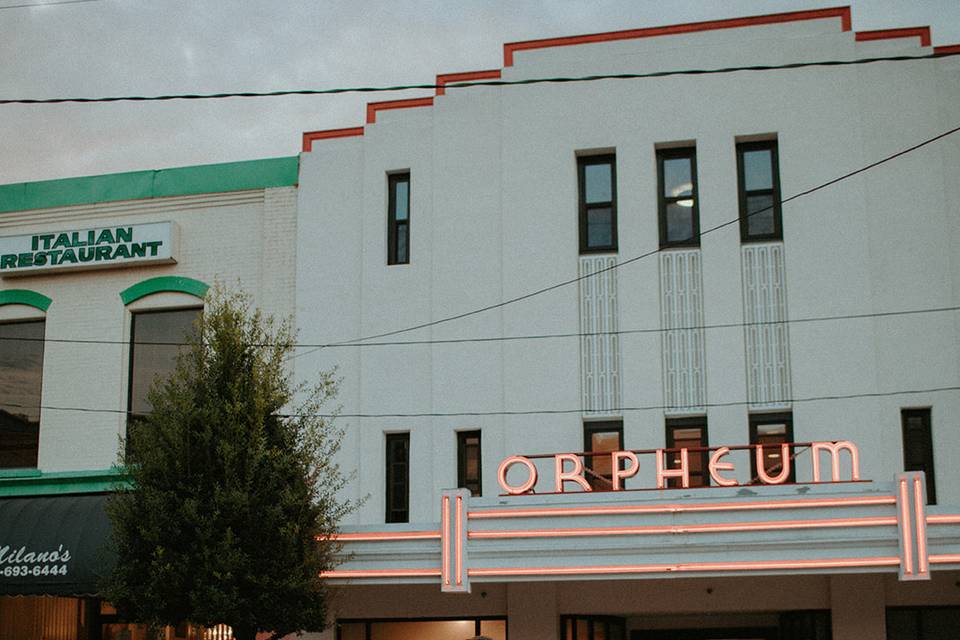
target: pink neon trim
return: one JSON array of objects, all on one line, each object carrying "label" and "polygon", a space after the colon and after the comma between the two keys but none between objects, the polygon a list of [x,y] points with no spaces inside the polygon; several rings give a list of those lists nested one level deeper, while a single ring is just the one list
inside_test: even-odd
[{"label": "pink neon trim", "polygon": [[928,525],[960,524],[960,514],[942,514],[938,515],[927,515],[926,521]]},{"label": "pink neon trim", "polygon": [[798,529],[885,526],[897,526],[897,518],[891,517],[873,517],[757,522],[726,524],[718,523],[686,525],[667,525],[632,527],[612,527],[515,530],[476,530],[468,533],[469,539],[528,538],[575,537],[594,536],[640,535],[703,533],[760,531],[771,530],[793,530]]},{"label": "pink neon trim", "polygon": [[914,476],[913,482],[914,486],[914,503],[916,526],[918,565],[918,575],[926,575],[929,571],[925,525],[923,495],[922,487],[919,476]]},{"label": "pink neon trim", "polygon": [[930,564],[947,564],[960,563],[960,554],[930,554],[929,558]]},{"label": "pink neon trim", "polygon": [[389,541],[415,540],[430,539],[439,539],[442,534],[438,531],[413,531],[411,532],[373,532],[341,533],[331,537],[332,539],[341,542],[356,542]]},{"label": "pink neon trim", "polygon": [[908,508],[908,503],[907,484],[905,479],[901,479],[899,483],[900,503],[900,515],[904,554],[904,559],[903,564],[904,574],[913,575],[913,562],[911,526]]},{"label": "pink neon trim", "polygon": [[895,566],[900,565],[899,557],[865,557],[863,558],[844,558],[817,560],[775,561],[753,561],[709,563],[691,563],[644,565],[587,566],[569,567],[485,568],[468,569],[468,576],[523,576],[601,574],[614,574],[674,572],[741,571],[788,569],[802,569]]},{"label": "pink neon trim", "polygon": [[673,513],[719,511],[741,511],[798,508],[809,508],[878,505],[896,505],[896,496],[880,496],[878,497],[857,497],[822,499],[807,499],[767,501],[714,503],[656,505],[594,506],[559,508],[500,509],[468,512],[468,519],[489,519],[535,517],[580,516],[656,513]]},{"label": "pink neon trim", "polygon": [[321,578],[334,579],[365,578],[392,577],[438,577],[441,573],[441,569],[384,569],[380,570],[336,570],[319,573]]},{"label": "pink neon trim", "polygon": [[441,563],[443,581],[445,585],[450,585],[449,566],[449,497],[445,495],[442,499],[441,528],[441,556],[442,554]]},{"label": "pink neon trim", "polygon": [[461,587],[463,574],[462,557],[462,543],[463,531],[462,520],[463,513],[462,496],[456,496],[456,537],[455,541],[456,553],[456,585]]}]

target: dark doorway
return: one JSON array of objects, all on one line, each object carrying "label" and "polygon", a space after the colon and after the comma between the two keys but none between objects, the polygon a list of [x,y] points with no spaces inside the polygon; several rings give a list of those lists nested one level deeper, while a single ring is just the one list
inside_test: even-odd
[{"label": "dark doorway", "polygon": [[718,629],[692,629],[670,630],[640,631],[631,631],[630,640],[779,640],[779,631],[775,628],[720,628]]}]

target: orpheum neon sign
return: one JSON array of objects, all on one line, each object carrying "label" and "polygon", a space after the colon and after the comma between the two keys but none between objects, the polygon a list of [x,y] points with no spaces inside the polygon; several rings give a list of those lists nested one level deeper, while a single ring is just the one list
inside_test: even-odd
[{"label": "orpheum neon sign", "polygon": [[[625,450],[599,454],[594,452],[545,454],[526,456],[510,456],[501,462],[498,469],[498,479],[500,486],[507,495],[534,493],[540,477],[534,459],[552,458],[555,493],[565,493],[567,484],[572,483],[585,492],[595,491],[595,487],[588,478],[588,473],[594,480],[599,479],[613,491],[625,490],[625,480],[635,477],[641,470],[640,457],[646,455],[654,457],[656,489],[666,489],[671,482],[675,488],[690,488],[691,456],[700,457],[715,486],[726,487],[759,484],[774,485],[787,483],[791,477],[797,452],[791,453],[791,448],[802,450],[809,448],[811,454],[812,478],[813,483],[824,482],[821,464],[822,454],[828,454],[830,462],[830,482],[841,482],[841,454],[846,452],[849,463],[850,481],[860,481],[859,454],[856,445],[849,441],[788,443],[768,446],[762,445],[723,446],[718,448],[634,450]],[[754,478],[749,483],[742,483],[729,476],[736,471],[736,465],[727,458],[736,450],[753,451]],[[610,476],[601,476],[584,467],[583,458],[592,457],[596,466],[597,457],[609,456]],[[507,476],[515,466],[523,478],[523,482],[510,482]],[[668,456],[672,456],[672,464],[668,465]]]}]

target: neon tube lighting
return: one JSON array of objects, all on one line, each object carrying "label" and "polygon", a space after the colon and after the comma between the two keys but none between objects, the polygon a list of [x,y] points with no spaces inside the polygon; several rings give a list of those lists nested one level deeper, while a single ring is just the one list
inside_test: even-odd
[{"label": "neon tube lighting", "polygon": [[520,568],[478,568],[467,570],[470,576],[515,576],[607,574],[652,573],[673,573],[719,571],[743,571],[789,569],[806,569],[899,566],[900,560],[896,557],[864,557],[862,558],[844,558],[813,560],[779,561],[758,561],[637,565]]},{"label": "neon tube lighting", "polygon": [[500,509],[468,512],[468,519],[486,519],[540,517],[605,515],[655,513],[670,513],[720,511],[741,511],[779,509],[885,505],[896,505],[896,496],[879,496],[877,497],[859,497],[738,502],[689,504],[607,506],[553,507],[518,509]]},{"label": "neon tube lighting", "polygon": [[735,523],[728,524],[724,523],[627,527],[602,527],[588,528],[472,531],[467,534],[470,539],[530,538],[636,535],[735,532],[821,528],[861,527],[876,526],[897,526],[897,518],[892,517],[875,517],[782,521]]}]

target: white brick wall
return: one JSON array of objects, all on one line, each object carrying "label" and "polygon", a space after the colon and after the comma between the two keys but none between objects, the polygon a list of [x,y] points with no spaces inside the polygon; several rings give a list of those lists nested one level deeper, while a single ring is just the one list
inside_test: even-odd
[{"label": "white brick wall", "polygon": [[[107,468],[116,461],[119,439],[125,424],[126,396],[130,310],[124,307],[118,293],[139,281],[161,275],[178,275],[197,279],[212,285],[217,280],[233,288],[239,284],[265,312],[281,316],[292,316],[294,305],[293,267],[295,258],[296,187],[206,195],[187,196],[17,212],[0,215],[0,235],[15,235],[118,224],[132,224],[171,220],[180,226],[180,251],[178,264],[135,268],[121,268],[2,279],[0,287],[32,289],[53,299],[45,318],[47,339],[86,339],[114,341],[118,344],[76,344],[47,342],[44,360],[42,402],[44,406],[97,408],[108,412],[84,412],[42,409],[38,468],[45,472]],[[152,306],[181,303],[189,297],[184,294],[160,294],[134,304]]]}]

